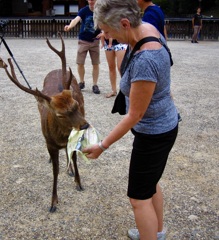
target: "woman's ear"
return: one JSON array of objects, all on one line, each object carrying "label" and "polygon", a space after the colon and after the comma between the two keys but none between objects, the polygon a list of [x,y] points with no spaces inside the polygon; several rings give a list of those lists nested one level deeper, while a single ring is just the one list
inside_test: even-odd
[{"label": "woman's ear", "polygon": [[128,19],[127,18],[123,18],[123,20],[122,18],[120,22],[123,29],[129,29],[130,27],[130,23]]}]

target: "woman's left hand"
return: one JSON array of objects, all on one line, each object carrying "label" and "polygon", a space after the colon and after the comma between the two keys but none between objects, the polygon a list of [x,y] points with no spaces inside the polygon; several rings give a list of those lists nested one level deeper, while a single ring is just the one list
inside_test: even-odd
[{"label": "woman's left hand", "polygon": [[97,159],[103,151],[99,146],[100,145],[96,144],[90,147],[85,148],[81,151],[86,155],[87,158],[92,159]]}]

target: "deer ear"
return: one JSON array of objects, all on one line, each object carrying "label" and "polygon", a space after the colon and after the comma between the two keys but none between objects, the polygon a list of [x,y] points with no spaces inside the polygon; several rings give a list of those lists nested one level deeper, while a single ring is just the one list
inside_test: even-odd
[{"label": "deer ear", "polygon": [[38,103],[47,108],[50,108],[50,101],[47,100],[39,96],[35,96],[36,99]]},{"label": "deer ear", "polygon": [[67,96],[72,97],[72,90],[64,89],[62,93],[62,94]]}]

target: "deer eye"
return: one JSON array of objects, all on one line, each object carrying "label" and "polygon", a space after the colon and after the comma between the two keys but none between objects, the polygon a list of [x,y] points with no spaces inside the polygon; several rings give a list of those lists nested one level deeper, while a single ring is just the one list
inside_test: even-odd
[{"label": "deer eye", "polygon": [[65,118],[65,115],[58,113],[56,113],[56,116],[61,119]]}]

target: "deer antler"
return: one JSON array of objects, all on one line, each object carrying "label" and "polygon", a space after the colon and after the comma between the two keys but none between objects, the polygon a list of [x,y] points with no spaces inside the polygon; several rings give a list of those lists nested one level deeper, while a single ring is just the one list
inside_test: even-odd
[{"label": "deer antler", "polygon": [[68,84],[66,83],[67,81],[67,76],[66,63],[65,50],[65,46],[64,41],[60,32],[58,32],[58,34],[60,38],[62,43],[62,47],[61,51],[59,51],[52,46],[48,38],[46,38],[46,41],[50,49],[56,53],[60,58],[62,63],[62,74],[63,78],[62,80],[63,88],[66,89],[70,89],[68,88],[67,87]]},{"label": "deer antler", "polygon": [[66,84],[66,89],[70,89],[71,82],[73,77],[73,74],[71,69],[69,66],[69,78]]},{"label": "deer antler", "polygon": [[49,96],[45,95],[36,88],[36,90],[33,90],[26,87],[19,83],[19,82],[16,76],[14,69],[14,67],[10,58],[8,60],[11,70],[11,75],[9,72],[7,68],[7,64],[1,59],[0,60],[0,67],[4,68],[6,72],[6,73],[12,82],[18,87],[22,90],[28,93],[37,97],[37,98],[40,97],[48,101],[49,103],[51,100],[51,98]]}]

